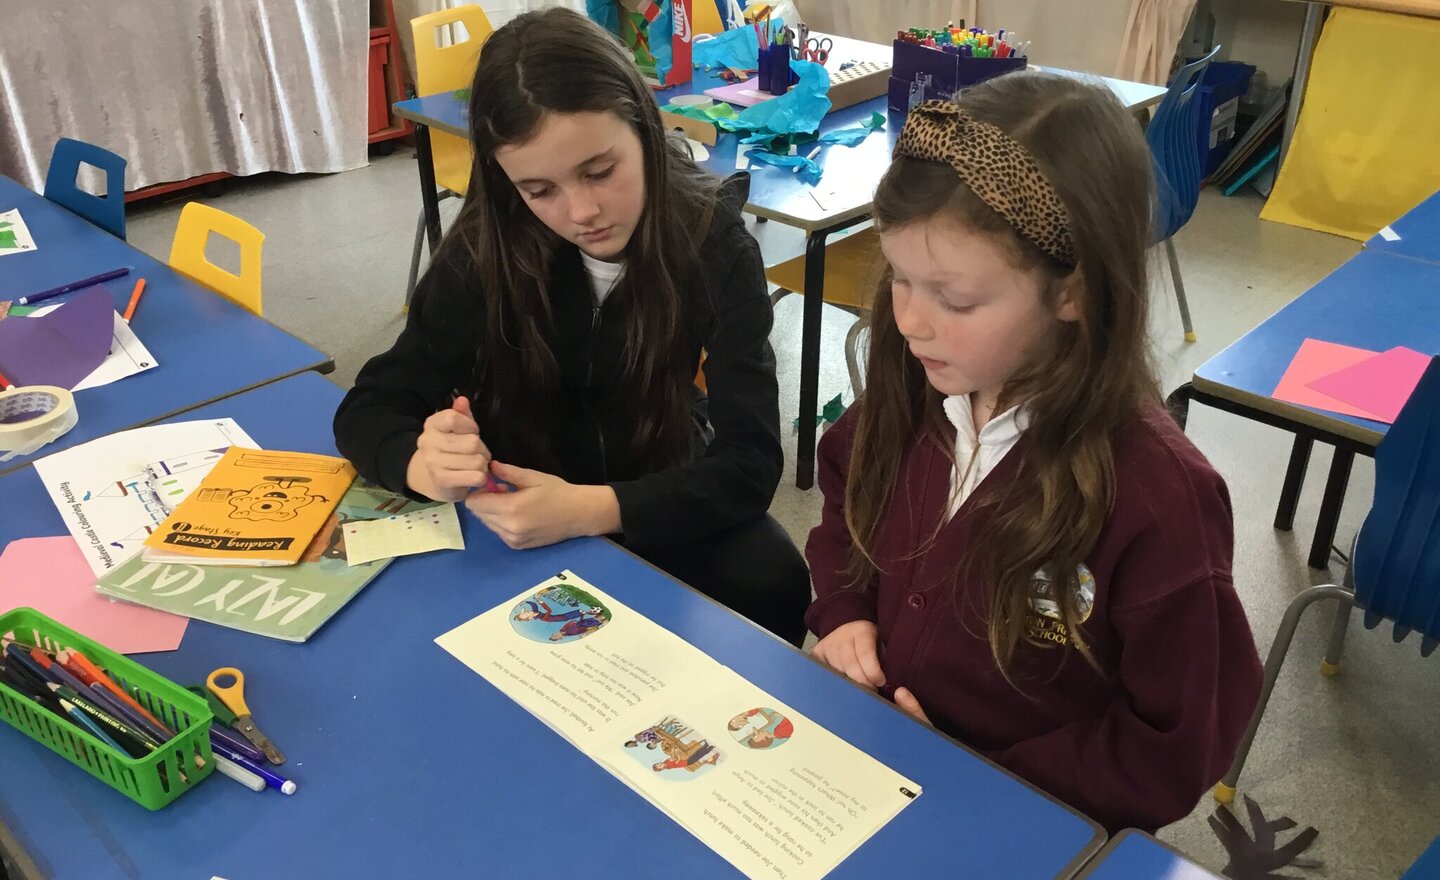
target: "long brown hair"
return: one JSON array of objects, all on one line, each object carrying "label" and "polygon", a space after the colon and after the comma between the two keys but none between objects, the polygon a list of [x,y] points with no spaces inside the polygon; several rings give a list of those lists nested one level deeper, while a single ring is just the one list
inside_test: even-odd
[{"label": "long brown hair", "polygon": [[[990,586],[985,615],[991,652],[999,669],[1009,678],[1020,645],[1027,641],[1027,614],[1035,574],[1045,571],[1072,642],[1094,663],[1078,629],[1074,574],[1096,542],[1111,511],[1114,494],[1112,437],[1146,399],[1159,399],[1147,342],[1146,254],[1152,229],[1153,180],[1149,155],[1137,123],[1107,89],[1057,75],[1032,72],[996,78],[963,93],[957,103],[973,117],[997,126],[1029,150],[1067,208],[1079,263],[1072,271],[1044,254],[964,185],[951,166],[898,156],[878,186],[873,214],[881,233],[944,214],[1002,245],[1016,268],[1043,273],[1048,303],[1056,306],[1062,290],[1070,290],[1078,302],[1078,321],[1057,322],[1046,350],[1004,387],[996,412],[1023,402],[1029,417],[1019,475],[1005,486],[985,485],[973,503],[989,508],[988,525],[966,550],[957,579],[972,565]],[[895,494],[902,452],[916,442],[935,442],[955,456],[941,394],[931,387],[895,323],[888,272],[874,298],[866,389],[860,401],[846,493],[846,520],[853,542],[848,574],[860,585],[876,575],[879,526]],[[948,510],[916,552],[924,552],[937,538]]]},{"label": "long brown hair", "polygon": [[610,296],[621,303],[626,324],[621,405],[633,427],[631,453],[655,468],[683,461],[692,454],[693,426],[688,411],[690,389],[697,364],[673,356],[682,330],[680,283],[693,269],[720,180],[701,171],[662,126],[656,103],[634,63],[614,37],[582,15],[562,7],[521,14],[492,34],[484,44],[472,85],[469,109],[473,159],[469,190],[437,258],[461,258],[483,303],[484,331],[476,357],[474,381],[479,406],[488,409],[487,441],[498,450],[524,448],[536,467],[553,462],[553,438],[545,427],[556,410],[560,367],[547,335],[552,319],[547,288],[557,252],[569,245],[535,217],[494,157],[499,148],[529,140],[549,113],[611,112],[630,125],[642,143],[645,184],[644,211],[623,253],[629,267]]}]

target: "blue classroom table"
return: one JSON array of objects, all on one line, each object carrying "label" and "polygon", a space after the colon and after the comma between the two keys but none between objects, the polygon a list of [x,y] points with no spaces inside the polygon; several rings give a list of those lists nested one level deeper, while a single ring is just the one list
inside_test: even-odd
[{"label": "blue classroom table", "polygon": [[[992,765],[603,539],[583,539],[532,551],[511,551],[465,514],[466,549],[398,559],[306,644],[290,644],[192,621],[179,652],[139,656],[140,661],[181,683],[199,682],[214,667],[236,664],[248,675],[247,695],[258,722],[290,758],[284,769],[300,784],[297,795],[255,794],[218,775],[156,814],[146,811],[23,735],[0,724],[0,818],[42,877],[64,880],[222,877],[231,880],[284,880],[288,878],[517,877],[562,874],[586,878],[685,877],[697,880],[737,876],[728,863],[439,647],[432,639],[568,567],[923,787],[925,792],[829,876],[837,878],[980,876],[1018,879],[1071,877],[1100,847],[1105,835],[1095,824]],[[264,447],[334,453],[329,421],[342,392],[316,374],[305,373],[188,413],[193,418],[233,417]],[[19,537],[65,534],[32,467],[0,478],[0,545]]]},{"label": "blue classroom table", "polygon": [[[136,334],[159,363],[156,367],[112,384],[75,393],[80,422],[67,434],[31,455],[0,464],[0,475],[42,456],[121,430],[147,424],[249,388],[304,371],[333,369],[332,358],[270,323],[189,280],[107,232],[6,177],[0,175],[0,213],[17,207],[37,246],[36,251],[0,257],[0,300],[8,300],[124,266],[134,267],[128,276],[106,283],[122,313],[137,279],[146,278],[146,288],[132,321]],[[40,304],[65,303],[67,295]]]},{"label": "blue classroom table", "polygon": [[1440,880],[1440,838],[1437,838],[1405,873],[1400,880]]},{"label": "blue classroom table", "polygon": [[1440,191],[1429,197],[1386,228],[1389,232],[1388,237],[1383,230],[1370,238],[1364,245],[1367,250],[1410,258],[1440,265]]},{"label": "blue classroom table", "polygon": [[1111,839],[1080,876],[1086,880],[1223,880],[1220,876],[1198,866],[1177,851],[1146,833],[1135,829],[1125,829]]},{"label": "blue classroom table", "polygon": [[[796,486],[807,490],[814,484],[816,424],[807,414],[818,413],[818,389],[826,240],[828,236],[869,219],[875,188],[887,167],[905,117],[890,111],[883,96],[832,112],[822,120],[818,133],[857,126],[877,112],[887,117],[886,126],[854,147],[827,145],[813,158],[825,171],[818,185],[806,184],[789,170],[759,165],[749,170],[751,187],[746,212],[771,220],[806,231],[804,288],[809,294],[803,304]],[[414,122],[423,209],[432,253],[440,238],[440,222],[428,128],[469,139],[468,105],[451,92],[397,102],[393,106],[396,115]],[[1160,102],[1166,92],[1165,87],[1051,69],[1051,73],[1097,80],[1111,89],[1127,108],[1135,112]],[[833,71],[847,61],[891,61],[892,47],[835,36],[828,69]],[[701,166],[724,178],[736,172],[737,135],[722,132]],[[662,107],[676,97],[703,93],[707,89],[728,85],[717,74],[697,68],[690,82],[654,93]],[[807,156],[814,147],[801,144],[798,149]]]},{"label": "blue classroom table", "polygon": [[1371,455],[1389,428],[1385,423],[1295,405],[1269,397],[1305,338],[1314,338],[1380,352],[1401,345],[1432,355],[1440,352],[1440,266],[1369,250],[1357,255],[1195,371],[1192,381],[1171,396],[1172,406],[1187,397],[1297,434],[1281,495],[1275,528],[1290,530],[1311,451],[1316,440],[1336,447],[1309,558],[1310,567],[1326,568],[1354,455]]}]

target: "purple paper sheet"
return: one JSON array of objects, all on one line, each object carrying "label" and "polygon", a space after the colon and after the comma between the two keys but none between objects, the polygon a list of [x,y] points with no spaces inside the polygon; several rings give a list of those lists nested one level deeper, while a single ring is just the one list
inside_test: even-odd
[{"label": "purple paper sheet", "polygon": [[102,285],[97,285],[76,295],[58,309],[41,317],[9,317],[0,321],[0,371],[16,385],[48,385],[70,389],[96,369],[108,355],[114,331],[114,308],[112,293]]}]

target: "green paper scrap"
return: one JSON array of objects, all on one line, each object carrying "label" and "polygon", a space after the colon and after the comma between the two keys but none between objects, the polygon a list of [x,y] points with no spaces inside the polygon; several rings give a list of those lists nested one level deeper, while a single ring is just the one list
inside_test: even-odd
[{"label": "green paper scrap", "polygon": [[[818,428],[824,421],[834,425],[847,409],[842,400],[843,393],[838,394],[823,406],[820,414],[815,417],[815,424]],[[800,419],[796,418],[792,422],[792,428],[798,430]]]},{"label": "green paper scrap", "polygon": [[471,90],[468,88],[462,88],[460,89],[456,89],[453,93],[456,100],[461,101],[468,102],[470,99]]},{"label": "green paper scrap", "polygon": [[858,126],[854,126],[825,133],[818,138],[818,142],[824,144],[836,144],[852,147],[863,141],[873,131],[884,126],[886,120],[885,116],[877,112],[872,112],[870,118]]},{"label": "green paper scrap", "polygon": [[16,235],[13,231],[5,230],[0,230],[0,248],[7,249],[13,249],[18,248],[18,240]]},{"label": "green paper scrap", "polygon": [[666,112],[691,118],[716,125],[720,119],[731,119],[737,115],[734,109],[728,103],[717,102],[708,107],[668,104],[661,109]]}]

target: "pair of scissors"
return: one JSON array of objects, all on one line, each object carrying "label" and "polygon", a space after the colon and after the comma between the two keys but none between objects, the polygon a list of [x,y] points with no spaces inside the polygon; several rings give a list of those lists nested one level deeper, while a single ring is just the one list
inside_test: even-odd
[{"label": "pair of scissors", "polygon": [[798,54],[798,59],[812,61],[823,65],[827,63],[834,42],[829,37],[824,38],[810,38],[801,43],[797,44],[795,50]]},{"label": "pair of scissors", "polygon": [[[207,688],[237,716],[230,725],[240,733],[273,764],[280,765],[285,763],[286,758],[256,725],[244,697],[244,675],[238,668],[224,667],[210,673],[206,682]],[[230,684],[222,684],[222,680],[228,678],[232,680]]]}]

